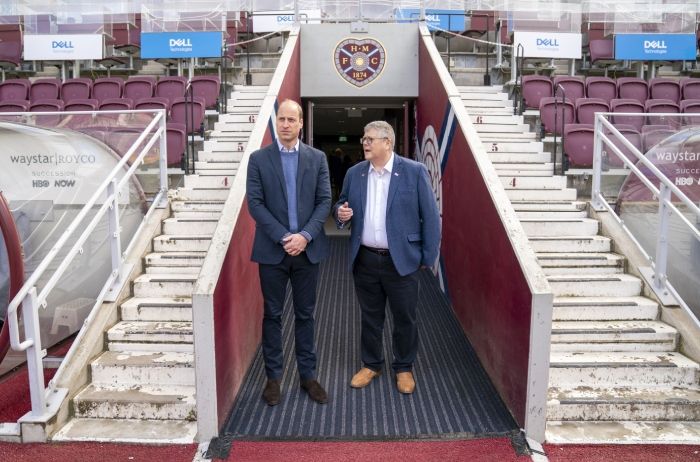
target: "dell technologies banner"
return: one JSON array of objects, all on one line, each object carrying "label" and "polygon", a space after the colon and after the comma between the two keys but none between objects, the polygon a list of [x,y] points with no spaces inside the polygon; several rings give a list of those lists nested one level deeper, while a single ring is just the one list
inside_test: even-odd
[{"label": "dell technologies banner", "polygon": [[551,58],[557,58],[580,59],[581,55],[582,34],[576,33],[542,32],[520,31],[514,31],[514,47],[522,44],[524,51],[524,57]]},{"label": "dell technologies banner", "polygon": [[63,61],[99,59],[103,59],[103,36],[100,34],[59,34],[37,35],[25,34],[23,39],[24,45],[24,53],[23,55],[25,60],[56,60]]},{"label": "dell technologies banner", "polygon": [[[461,32],[465,30],[465,17],[464,10],[430,9],[425,9],[425,20],[427,25],[430,30],[437,28],[455,32]],[[398,22],[403,22],[402,19],[416,21],[420,18],[420,9],[397,9],[394,14]]]},{"label": "dell technologies banner", "polygon": [[696,56],[696,38],[695,34],[615,34],[615,59],[626,60],[695,60]]},{"label": "dell technologies banner", "polygon": [[217,57],[222,55],[222,31],[211,31],[209,32],[183,32],[141,33],[141,58],[148,58],[152,59],[161,58],[196,58]]}]

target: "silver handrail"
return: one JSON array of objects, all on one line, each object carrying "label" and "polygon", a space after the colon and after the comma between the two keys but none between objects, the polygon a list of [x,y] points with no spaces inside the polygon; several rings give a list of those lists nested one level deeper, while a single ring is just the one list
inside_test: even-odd
[{"label": "silver handrail", "polygon": [[[27,351],[27,358],[32,414],[37,417],[42,416],[46,411],[46,396],[44,385],[40,331],[38,319],[38,308],[46,306],[46,299],[76,255],[82,252],[82,246],[105,214],[110,210],[109,221],[110,244],[112,259],[112,271],[101,292],[106,288],[121,283],[123,266],[123,255],[121,251],[121,241],[118,210],[120,190],[133,176],[155,142],[160,139],[159,165],[160,175],[160,190],[150,208],[162,206],[161,201],[167,189],[167,157],[165,147],[166,122],[165,110],[99,111],[105,113],[154,113],[154,117],[97,189],[44,258],[10,303],[7,310],[11,347],[17,351]],[[43,274],[62,248],[80,226],[83,231],[38,295],[36,285]],[[103,204],[87,226],[80,224],[101,196],[107,193]],[[139,146],[150,134],[150,138],[119,182],[117,177]],[[21,306],[25,322],[25,341],[20,341],[17,310]],[[90,111],[80,112],[64,112],[31,113],[46,115],[90,114]],[[158,129],[151,133],[157,125]]]},{"label": "silver handrail", "polygon": [[[597,211],[608,211],[622,227],[648,261],[654,273],[651,285],[656,294],[669,293],[688,314],[697,327],[700,328],[700,321],[669,282],[666,272],[668,259],[668,226],[670,214],[675,213],[689,229],[696,239],[700,240],[700,230],[686,218],[671,200],[672,193],[693,213],[700,219],[700,208],[693,202],[625,137],[616,128],[606,117],[610,116],[631,115],[645,117],[645,114],[595,113],[593,170],[592,179],[591,206]],[[603,145],[607,146],[608,152],[613,152],[624,164],[659,200],[659,220],[655,259],[650,256],[606,200],[601,191]],[[603,130],[617,138],[637,160],[630,160]],[[659,182],[659,188],[635,165],[640,162]],[[654,116],[675,117],[688,117],[688,114],[670,114],[654,114]]]}]

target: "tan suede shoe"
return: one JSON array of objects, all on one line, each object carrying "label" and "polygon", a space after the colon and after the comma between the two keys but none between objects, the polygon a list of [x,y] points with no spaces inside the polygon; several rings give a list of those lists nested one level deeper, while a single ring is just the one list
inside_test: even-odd
[{"label": "tan suede shoe", "polygon": [[363,388],[367,386],[373,379],[381,374],[381,371],[375,371],[365,367],[362,367],[353,377],[351,380],[350,385],[353,388]]},{"label": "tan suede shoe", "polygon": [[396,374],[396,380],[397,388],[400,393],[406,394],[410,394],[414,392],[415,388],[415,381],[412,372],[409,371],[405,372],[400,372]]}]

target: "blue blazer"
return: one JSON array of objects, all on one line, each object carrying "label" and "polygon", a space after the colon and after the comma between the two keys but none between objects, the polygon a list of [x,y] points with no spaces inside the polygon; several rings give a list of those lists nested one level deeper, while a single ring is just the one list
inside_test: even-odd
[{"label": "blue blazer", "polygon": [[[262,264],[279,264],[286,254],[280,242],[283,236],[289,232],[287,194],[279,149],[276,142],[252,153],[248,165],[246,189],[249,212],[256,223],[256,228],[251,260]],[[327,161],[324,153],[300,142],[296,185],[297,191],[297,214],[300,231],[307,231],[312,238],[305,251],[311,263],[317,263],[327,256],[329,245],[324,229],[324,223],[329,213],[332,199]]]},{"label": "blue blazer", "polygon": [[[391,257],[398,272],[403,276],[418,270],[421,265],[432,266],[438,258],[441,232],[440,227],[440,219],[434,194],[430,184],[427,168],[421,163],[394,154],[394,160],[387,200],[386,217],[387,238]],[[352,266],[359,250],[363,229],[367,196],[369,161],[363,161],[349,169],[345,177],[339,201],[335,204],[333,210],[337,223],[337,210],[346,200],[353,211],[353,216],[351,220],[350,261]]]}]

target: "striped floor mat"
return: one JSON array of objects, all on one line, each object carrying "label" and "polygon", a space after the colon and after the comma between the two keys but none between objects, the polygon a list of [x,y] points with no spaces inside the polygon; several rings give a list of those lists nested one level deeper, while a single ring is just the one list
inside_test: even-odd
[{"label": "striped floor mat", "polygon": [[249,372],[224,430],[226,437],[235,439],[310,440],[332,439],[341,440],[373,440],[439,438],[467,438],[476,436],[501,435],[512,432],[517,426],[498,396],[464,334],[435,278],[428,271],[422,274],[418,315],[420,346],[414,369],[417,385],[414,395],[402,395],[396,390],[391,369],[391,325],[388,321],[385,330],[385,373],[364,389],[357,390],[349,387],[350,378],[360,365],[360,315],[347,262],[347,238],[331,238],[331,256],[321,264],[316,313],[316,341],[318,361],[318,379],[328,392],[330,402],[322,406],[310,400],[300,388],[293,351],[293,319],[290,296],[286,300],[284,322],[285,373],[282,380],[282,403],[274,407],[267,406],[261,398],[265,377],[262,356],[259,350]]}]

